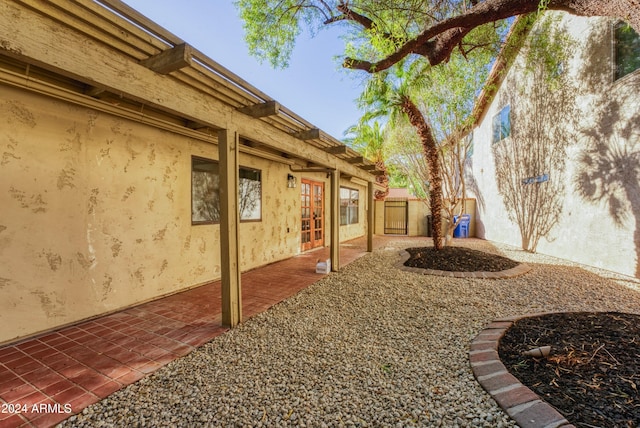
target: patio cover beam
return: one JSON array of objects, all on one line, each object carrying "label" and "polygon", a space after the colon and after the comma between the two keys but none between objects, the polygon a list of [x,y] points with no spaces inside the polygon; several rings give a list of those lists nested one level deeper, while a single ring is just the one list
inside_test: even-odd
[{"label": "patio cover beam", "polygon": [[298,132],[292,135],[297,138],[303,140],[307,140],[320,139],[321,137],[321,133],[320,129],[316,128],[312,128],[307,130]]},{"label": "patio cover beam", "polygon": [[345,145],[339,145],[341,146],[337,146],[326,148],[325,151],[331,154],[337,155],[338,154],[346,154],[347,152],[348,147]]},{"label": "patio cover beam", "polygon": [[340,193],[339,189],[340,177],[340,170],[335,170],[331,172],[330,191],[330,200],[331,218],[330,222],[331,226],[330,230],[331,236],[330,248],[331,270],[335,272],[339,271],[340,265],[339,252],[340,244],[340,237],[339,233],[340,225]]},{"label": "patio cover beam", "polygon": [[234,327],[242,321],[241,280],[239,250],[239,203],[238,199],[239,165],[239,148],[240,144],[238,134],[235,130],[223,129],[218,132],[218,143],[220,174],[220,207],[221,211],[220,222],[221,277],[222,317],[222,324],[227,327]]},{"label": "patio cover beam", "polygon": [[140,64],[160,74],[165,75],[183,68],[190,66],[192,62],[192,49],[187,43],[182,43],[170,49],[168,49],[158,54],[141,61]]},{"label": "patio cover beam", "polygon": [[367,215],[367,252],[373,252],[373,241],[375,218],[375,214],[374,210],[375,206],[374,195],[374,191],[375,191],[373,182],[368,182],[367,191],[367,208],[368,206]]},{"label": "patio cover beam", "polygon": [[239,111],[248,115],[252,117],[257,118],[272,116],[278,114],[280,110],[280,104],[275,101],[268,101],[261,103],[252,105],[240,108]]},{"label": "patio cover beam", "polygon": [[359,167],[361,169],[367,171],[375,171],[376,169],[377,168],[375,164],[369,164],[367,165],[363,165]]}]

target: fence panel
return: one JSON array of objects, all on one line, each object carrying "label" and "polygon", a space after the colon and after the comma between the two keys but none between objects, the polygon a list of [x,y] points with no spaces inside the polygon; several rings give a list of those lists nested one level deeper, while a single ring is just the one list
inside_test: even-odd
[{"label": "fence panel", "polygon": [[384,231],[385,234],[395,234],[406,235],[408,231],[407,229],[408,223],[407,224],[408,216],[408,200],[403,198],[389,198],[385,200],[384,206],[385,210]]}]

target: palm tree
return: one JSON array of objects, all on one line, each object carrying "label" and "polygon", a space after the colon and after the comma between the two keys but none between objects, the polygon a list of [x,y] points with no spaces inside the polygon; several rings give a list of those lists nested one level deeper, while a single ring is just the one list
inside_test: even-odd
[{"label": "palm tree", "polygon": [[375,200],[383,200],[389,194],[389,181],[388,170],[385,163],[385,137],[383,128],[377,120],[370,124],[366,121],[361,120],[357,125],[353,125],[345,131],[345,135],[351,135],[344,139],[347,144],[359,152],[366,158],[375,163],[378,170],[383,171],[383,174],[377,176],[376,181],[386,190],[376,190],[375,195]]},{"label": "palm tree", "polygon": [[426,63],[418,61],[413,62],[402,61],[391,70],[386,70],[372,76],[359,100],[362,107],[367,108],[367,113],[362,117],[365,121],[375,117],[388,117],[390,123],[396,123],[402,120],[408,120],[419,136],[428,168],[429,186],[429,196],[432,215],[432,234],[435,249],[439,251],[443,247],[441,232],[442,219],[441,215],[442,205],[442,179],[440,171],[439,155],[437,142],[432,128],[414,100],[412,94],[419,94],[426,86],[428,75],[425,71]]}]

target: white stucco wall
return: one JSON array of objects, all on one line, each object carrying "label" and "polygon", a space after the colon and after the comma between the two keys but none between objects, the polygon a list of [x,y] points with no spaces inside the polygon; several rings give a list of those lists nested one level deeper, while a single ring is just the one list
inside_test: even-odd
[{"label": "white stucco wall", "polygon": [[[640,213],[640,195],[637,191],[640,172],[640,71],[613,83],[612,62],[611,25],[606,19],[584,18],[558,13],[566,30],[578,41],[573,58],[562,68],[576,86],[569,105],[561,108],[571,109],[571,119],[577,120],[573,126],[568,122],[561,126],[571,126],[574,137],[567,148],[564,168],[551,175],[551,180],[563,180],[564,190],[559,197],[562,208],[560,220],[540,241],[537,248],[539,252],[633,276],[639,276],[638,262],[640,243],[638,228]],[[511,109],[522,114],[534,114],[526,97],[506,93],[514,86],[508,83],[525,78],[518,70],[518,62],[510,70],[498,93],[479,126],[474,132],[473,174],[478,184],[477,201],[477,235],[488,240],[520,246],[522,242],[519,226],[509,219],[503,198],[498,191],[495,160],[492,150],[492,119],[504,105],[504,100],[511,96]],[[516,144],[511,137],[496,144]],[[519,124],[512,121],[514,133]]]}]

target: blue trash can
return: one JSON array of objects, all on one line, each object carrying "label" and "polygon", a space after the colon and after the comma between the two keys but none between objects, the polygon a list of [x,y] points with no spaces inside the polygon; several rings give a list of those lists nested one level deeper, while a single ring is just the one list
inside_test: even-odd
[{"label": "blue trash can", "polygon": [[[456,238],[469,238],[469,227],[471,216],[468,214],[463,214],[459,224],[454,230],[453,236]],[[458,218],[457,214],[454,218],[454,223]]]}]

